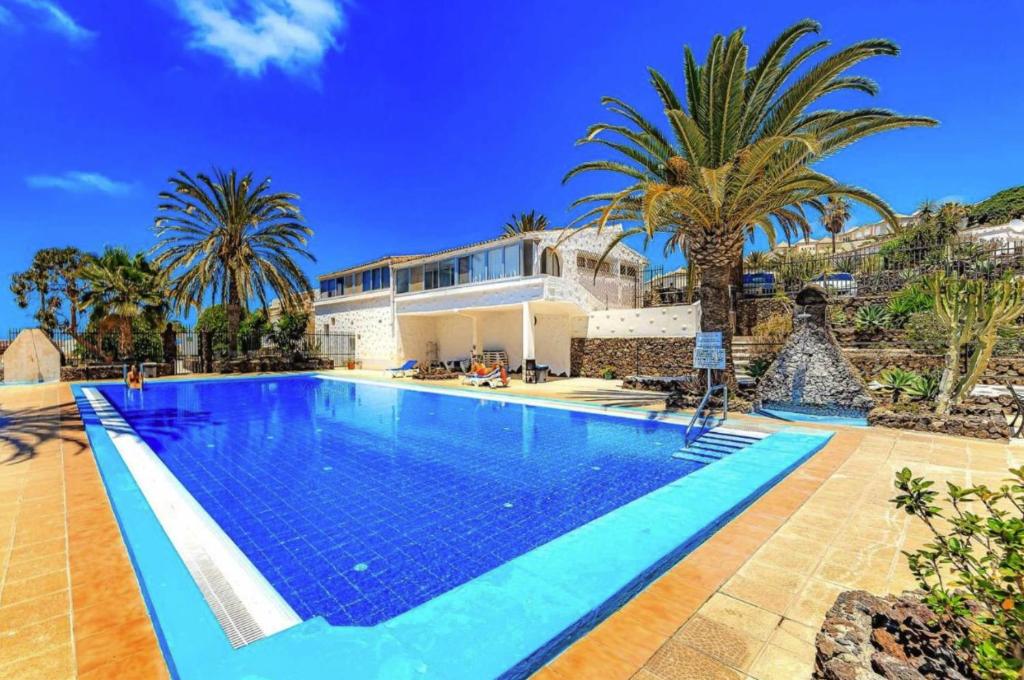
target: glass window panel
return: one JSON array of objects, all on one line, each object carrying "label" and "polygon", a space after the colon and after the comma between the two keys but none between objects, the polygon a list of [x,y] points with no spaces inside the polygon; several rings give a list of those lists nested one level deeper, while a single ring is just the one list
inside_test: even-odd
[{"label": "glass window panel", "polygon": [[520,275],[520,243],[504,247],[504,264],[505,266],[504,277],[516,277]]},{"label": "glass window panel", "polygon": [[458,281],[459,284],[464,284],[470,281],[470,256],[463,256],[458,258],[458,265],[457,269]]},{"label": "glass window panel", "polygon": [[372,270],[372,278],[371,285],[373,290],[377,290],[381,288],[381,268],[377,267]]},{"label": "glass window panel", "polygon": [[473,282],[478,282],[487,280],[487,255],[486,251],[472,253],[471,268],[471,278]]},{"label": "glass window panel", "polygon": [[396,293],[404,293],[409,291],[410,283],[410,269],[407,268],[396,270],[395,280],[396,278]]},{"label": "glass window panel", "polygon": [[364,292],[367,291],[372,290],[372,273],[369,269],[362,272],[362,289]]},{"label": "glass window panel", "polygon": [[522,245],[523,249],[523,276],[532,276],[534,272],[534,262],[536,250],[536,241],[524,241]]},{"label": "glass window panel", "polygon": [[500,278],[504,275],[504,269],[502,253],[502,248],[497,248],[486,251],[487,257],[487,279],[490,280]]},{"label": "glass window panel", "polygon": [[424,288],[428,290],[437,288],[439,280],[439,272],[437,263],[431,263],[424,266]]},{"label": "glass window panel", "polygon": [[390,288],[390,276],[391,272],[389,267],[383,267],[381,276],[383,288]]},{"label": "glass window panel", "polygon": [[456,261],[454,260],[446,260],[439,263],[439,287],[448,287],[454,285],[455,281],[455,275]]}]

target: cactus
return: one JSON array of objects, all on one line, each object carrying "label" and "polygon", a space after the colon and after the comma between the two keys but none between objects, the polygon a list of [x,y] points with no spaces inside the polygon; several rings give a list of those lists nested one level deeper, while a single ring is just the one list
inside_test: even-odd
[{"label": "cactus", "polygon": [[[937,272],[928,277],[927,285],[935,301],[935,311],[948,333],[946,363],[940,383],[936,410],[938,414],[946,414],[952,405],[960,403],[971,392],[983,373],[992,355],[1000,329],[1012,325],[1017,317],[1024,313],[1024,281],[1008,279],[992,282],[981,279],[968,279],[955,274]],[[961,376],[961,354],[966,347],[970,351],[966,369]]]}]

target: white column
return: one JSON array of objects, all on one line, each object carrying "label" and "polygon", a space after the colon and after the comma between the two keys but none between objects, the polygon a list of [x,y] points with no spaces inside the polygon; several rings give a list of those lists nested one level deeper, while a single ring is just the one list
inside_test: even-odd
[{"label": "white column", "polygon": [[471,361],[478,355],[482,354],[479,323],[479,318],[477,314],[472,314],[470,315],[472,322],[472,346]]},{"label": "white column", "polygon": [[534,324],[529,302],[522,302],[522,307],[523,321],[522,319],[523,333],[523,356],[524,366],[527,359],[535,359]]}]

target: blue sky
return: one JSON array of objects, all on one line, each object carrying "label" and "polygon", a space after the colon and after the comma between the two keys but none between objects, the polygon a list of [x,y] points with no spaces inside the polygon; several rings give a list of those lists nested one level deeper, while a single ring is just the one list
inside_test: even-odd
[{"label": "blue sky", "polygon": [[[537,209],[564,223],[571,200],[604,184],[598,179],[561,186],[565,171],[590,155],[573,144],[589,123],[605,119],[598,98],[616,94],[656,117],[659,111],[645,68],[654,65],[680,86],[682,45],[691,44],[701,56],[712,35],[746,25],[755,56],[780,29],[808,15],[823,23],[823,35],[839,46],[867,37],[890,37],[904,49],[900,57],[871,61],[858,71],[879,81],[883,91],[870,103],[939,119],[941,127],[889,133],[864,142],[821,164],[826,172],[879,193],[899,211],[909,211],[924,198],[975,201],[1008,186],[1024,183],[1024,53],[1018,48],[1024,3],[874,2],[841,3],[528,1],[511,3],[296,0],[138,0],[113,4],[107,0],[0,0],[0,190],[2,194],[0,266],[0,329],[26,324],[30,315],[17,309],[5,288],[12,272],[24,269],[37,248],[72,244],[93,252],[110,243],[140,250],[152,246],[156,196],[174,170],[202,171],[218,164],[272,176],[275,188],[297,192],[314,234],[312,274],[389,253],[422,252],[495,235],[512,212]],[[836,106],[868,103],[863,95],[833,100]],[[857,220],[875,219],[869,210],[857,210]]]}]

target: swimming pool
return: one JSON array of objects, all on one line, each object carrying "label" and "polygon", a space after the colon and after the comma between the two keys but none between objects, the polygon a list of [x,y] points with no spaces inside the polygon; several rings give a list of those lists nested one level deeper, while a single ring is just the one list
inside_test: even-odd
[{"label": "swimming pool", "polygon": [[[780,433],[707,467],[671,457],[682,441],[682,423],[645,414],[611,415],[598,408],[569,407],[523,399],[470,396],[308,375],[283,378],[153,382],[140,394],[109,384],[75,389],[89,434],[141,580],[148,596],[168,656],[182,678],[193,674],[196,632],[174,630],[180,602],[163,616],[158,601],[174,599],[166,578],[144,564],[181,547],[161,545],[156,552],[131,540],[154,517],[128,517],[125,509],[141,497],[159,513],[154,488],[119,442],[127,437],[160,463],[229,543],[258,573],[254,579],[302,623],[236,650],[220,650],[222,670],[262,660],[245,672],[273,667],[273,649],[323,644],[376,642],[362,652],[378,676],[381,662],[391,666],[393,677],[489,677],[526,674],[588,628],[828,440],[828,434],[794,430]],[[489,612],[466,617],[466,605],[484,595]],[[131,477],[137,485],[121,504],[117,490]],[[164,515],[159,521],[174,543],[174,533]],[[469,653],[478,665],[452,663]],[[173,581],[187,589],[179,564]],[[489,620],[491,630],[479,629],[479,616]]]}]

